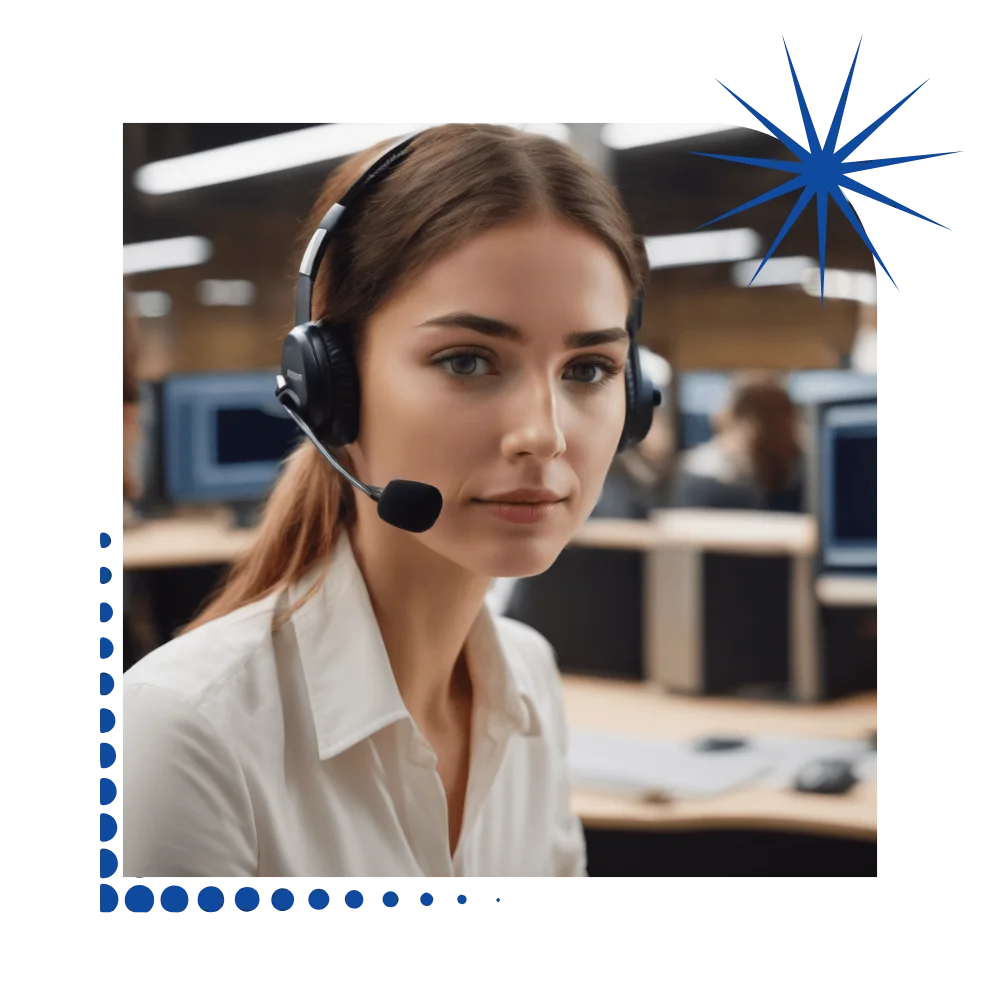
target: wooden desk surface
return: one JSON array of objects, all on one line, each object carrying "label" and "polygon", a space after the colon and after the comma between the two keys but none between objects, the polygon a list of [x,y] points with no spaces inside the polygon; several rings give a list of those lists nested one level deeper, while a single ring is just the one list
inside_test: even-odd
[{"label": "wooden desk surface", "polygon": [[826,606],[877,607],[877,578],[868,576],[832,575],[824,575],[817,578],[815,582],[815,590],[817,599],[820,604]]},{"label": "wooden desk surface", "polygon": [[666,548],[682,548],[755,555],[812,555],[816,550],[817,532],[815,519],[811,515],[750,511],[689,509],[655,510],[647,520],[593,518],[585,522],[575,534],[571,544],[599,547],[651,550]]},{"label": "wooden desk surface", "polygon": [[[816,549],[816,526],[812,516],[746,511],[668,510],[654,512],[649,520],[591,519],[580,526],[570,545],[646,551],[667,548],[683,548],[753,554],[811,555]],[[254,540],[255,529],[234,527],[227,510],[185,511],[173,516],[148,520],[126,528],[123,535],[123,565],[126,570],[162,568],[231,562]]]},{"label": "wooden desk surface", "polygon": [[123,570],[138,570],[231,563],[250,545],[256,533],[254,529],[234,527],[227,511],[212,510],[201,513],[186,513],[175,516],[147,520],[126,528],[123,532]]},{"label": "wooden desk surface", "polygon": [[[838,738],[863,738],[876,728],[877,700],[874,692],[826,704],[803,705],[670,695],[647,683],[562,676],[568,724],[573,728],[610,731],[641,737],[688,739],[720,732]],[[756,786],[711,798],[663,803],[644,801],[636,797],[579,789],[572,792],[573,807],[585,825],[594,828],[674,831],[718,828],[763,829],[877,840],[877,781],[859,782],[845,795],[829,796]]]}]

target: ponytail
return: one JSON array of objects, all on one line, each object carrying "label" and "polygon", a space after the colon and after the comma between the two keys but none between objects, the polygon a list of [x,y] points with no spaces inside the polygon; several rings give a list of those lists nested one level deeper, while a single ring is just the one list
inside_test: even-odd
[{"label": "ponytail", "polygon": [[[263,513],[256,540],[250,549],[235,562],[222,589],[181,633],[189,631],[292,584],[333,552],[341,532],[352,524],[356,513],[354,494],[346,481],[331,467],[309,441],[303,441],[286,459]],[[322,583],[320,579],[298,602],[284,613],[281,620],[286,622],[293,612],[310,598]],[[350,464],[337,456],[349,469]]]}]

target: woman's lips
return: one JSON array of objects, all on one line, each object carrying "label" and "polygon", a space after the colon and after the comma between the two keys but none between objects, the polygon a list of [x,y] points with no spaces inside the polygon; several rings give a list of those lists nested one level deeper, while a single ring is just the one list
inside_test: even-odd
[{"label": "woman's lips", "polygon": [[526,503],[479,501],[474,501],[489,513],[509,522],[521,524],[531,524],[540,522],[549,517],[552,513],[563,501],[552,502]]}]

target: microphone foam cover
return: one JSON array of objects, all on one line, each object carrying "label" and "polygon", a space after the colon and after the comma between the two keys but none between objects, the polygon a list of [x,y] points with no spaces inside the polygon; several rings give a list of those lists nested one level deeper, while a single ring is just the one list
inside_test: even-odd
[{"label": "microphone foam cover", "polygon": [[382,520],[403,530],[415,533],[426,531],[434,524],[442,508],[442,495],[436,488],[428,484],[404,480],[392,480],[383,490],[379,498],[377,506],[378,513]]}]

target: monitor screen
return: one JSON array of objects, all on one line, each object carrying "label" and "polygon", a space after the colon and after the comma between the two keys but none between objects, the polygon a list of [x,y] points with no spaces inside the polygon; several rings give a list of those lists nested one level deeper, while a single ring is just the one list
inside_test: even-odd
[{"label": "monitor screen", "polygon": [[689,449],[706,442],[713,436],[712,416],[723,410],[729,401],[732,378],[728,373],[707,371],[691,371],[678,374],[679,444],[680,449]]},{"label": "monitor screen", "polygon": [[877,403],[846,403],[828,406],[822,416],[820,467],[821,485],[821,528],[823,544],[823,560],[827,567],[873,570],[877,569]]},{"label": "monitor screen", "polygon": [[794,403],[798,405],[862,397],[868,398],[877,396],[877,375],[844,369],[814,369],[789,372],[785,380],[785,386]]},{"label": "monitor screen", "polygon": [[164,381],[162,410],[164,465],[167,496],[176,503],[256,501],[266,495],[277,474],[279,463],[299,439],[299,430],[274,397],[275,374],[267,372],[236,372],[176,376]]}]

